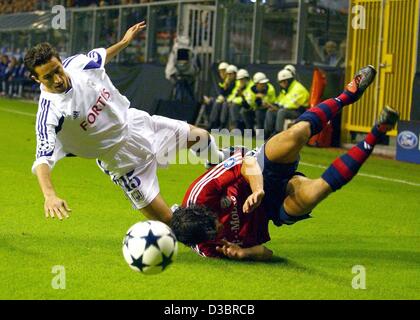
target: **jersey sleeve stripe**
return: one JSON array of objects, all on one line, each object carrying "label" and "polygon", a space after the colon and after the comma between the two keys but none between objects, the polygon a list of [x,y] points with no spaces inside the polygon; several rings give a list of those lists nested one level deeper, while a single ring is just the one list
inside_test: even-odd
[{"label": "jersey sleeve stripe", "polygon": [[[219,177],[227,171],[231,169],[231,166],[230,168],[226,168],[222,165],[223,166],[219,166],[212,170],[211,174],[205,176],[195,185],[191,191],[191,192],[187,201],[187,205],[190,205],[195,204],[200,194],[200,193],[203,189],[210,181]],[[235,165],[241,164],[243,160],[238,160]],[[237,158],[241,158],[239,157],[234,157]]]},{"label": "jersey sleeve stripe", "polygon": [[207,257],[206,256],[204,253],[204,252],[201,251],[198,245],[194,245],[196,246],[191,246],[192,251],[193,250],[199,255],[203,257]]},{"label": "jersey sleeve stripe", "polygon": [[46,121],[47,123],[48,114],[50,105],[50,101],[47,101],[45,107],[45,115],[43,120],[41,124],[43,128],[45,136],[44,134],[44,137],[47,141],[48,139],[48,135]]},{"label": "jersey sleeve stripe", "polygon": [[[187,205],[193,204],[197,200],[193,201],[194,196],[196,199],[195,195],[197,191],[203,183],[207,183],[210,180],[217,174],[219,173],[221,168],[226,170],[223,171],[229,170],[224,168],[224,164],[226,160],[225,160],[201,178],[195,185],[191,191],[189,197],[187,201]],[[236,159],[241,160],[242,156],[239,154],[232,156]],[[241,163],[242,162],[237,162],[237,164]]]},{"label": "jersey sleeve stripe", "polygon": [[64,67],[66,67],[70,64],[72,60],[76,58],[78,55],[74,55],[76,56],[69,57],[68,60],[67,58],[63,64]]},{"label": "jersey sleeve stripe", "polygon": [[214,168],[208,171],[200,180],[196,182],[190,193],[187,201],[187,205],[188,205],[190,200],[195,192],[196,188],[204,182],[208,177],[212,175],[219,169],[221,164],[219,164]]},{"label": "jersey sleeve stripe", "polygon": [[62,62],[63,66],[70,60],[68,59],[71,59],[75,56],[70,56],[72,57],[69,57],[63,60]]},{"label": "jersey sleeve stripe", "polygon": [[[223,168],[223,170],[219,171],[218,174],[207,181],[203,184],[201,186],[197,191],[193,199],[192,198],[192,203],[195,204],[200,194],[200,193],[207,184],[212,180],[218,178],[222,175],[231,168],[225,169],[227,168]],[[242,163],[240,162],[236,163],[238,164]]]},{"label": "jersey sleeve stripe", "polygon": [[43,115],[45,99],[42,99],[40,104],[40,108],[37,117],[37,128],[38,138],[40,139],[42,138],[41,133],[41,120]]},{"label": "jersey sleeve stripe", "polygon": [[[50,101],[45,99],[42,99],[41,104],[41,111],[38,120],[38,131],[39,139],[42,144],[42,141],[47,141],[48,139],[47,125],[46,124],[50,105]],[[48,156],[52,155],[53,151],[49,152],[43,151],[45,152],[39,151],[38,150],[37,157],[38,158],[44,156]]]},{"label": "jersey sleeve stripe", "polygon": [[191,205],[195,203],[194,200],[196,194],[201,185],[205,184],[208,180],[209,181],[220,172],[223,168],[224,167],[217,167],[210,171],[207,175],[203,176],[203,178],[198,181],[193,188],[190,193],[187,201],[187,205]]},{"label": "jersey sleeve stripe", "polygon": [[44,139],[46,138],[44,132],[44,123],[46,123],[46,118],[47,104],[48,100],[44,99],[43,98],[41,105],[41,112],[38,121],[38,129],[39,137],[40,139]]},{"label": "jersey sleeve stripe", "polygon": [[201,184],[205,183],[208,179],[210,179],[214,176],[219,172],[221,168],[223,168],[223,167],[222,163],[218,164],[218,165],[203,176],[195,185],[191,191],[188,199],[187,204],[191,201],[194,196],[195,193],[201,185]]}]

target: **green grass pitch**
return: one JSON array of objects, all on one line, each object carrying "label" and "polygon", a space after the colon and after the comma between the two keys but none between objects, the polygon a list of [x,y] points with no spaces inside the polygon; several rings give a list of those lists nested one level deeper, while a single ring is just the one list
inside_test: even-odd
[{"label": "green grass pitch", "polygon": [[[36,104],[2,99],[0,103],[0,175],[0,299],[194,299],[416,299],[420,299],[420,166],[371,156],[360,173],[385,177],[389,180],[359,176],[316,208],[313,213],[314,218],[292,226],[270,227],[272,240],[266,245],[275,252],[275,260],[269,263],[241,262],[205,259],[181,245],[176,262],[160,275],[146,276],[133,272],[126,264],[122,255],[122,238],[131,225],[144,218],[133,210],[121,191],[96,166],[94,161],[75,158],[65,159],[59,162],[53,172],[53,181],[60,196],[66,199],[73,210],[71,218],[62,222],[44,219],[43,199],[35,177],[30,171],[35,152],[35,138],[34,129]],[[200,165],[174,165],[159,171],[161,191],[169,204],[181,202],[184,191],[192,180],[205,169]],[[325,166],[344,151],[305,148],[302,153],[302,162]],[[352,289],[352,267],[361,264],[366,270],[366,289]],[[52,289],[52,282],[55,275],[51,269],[57,265],[65,267],[66,288],[61,290]],[[323,169],[315,166],[301,165],[299,169],[311,178],[321,176]],[[410,181],[411,185],[393,180]]]}]

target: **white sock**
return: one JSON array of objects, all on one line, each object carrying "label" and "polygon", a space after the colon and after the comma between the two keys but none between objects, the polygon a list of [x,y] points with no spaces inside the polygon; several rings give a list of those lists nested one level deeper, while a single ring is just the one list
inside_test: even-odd
[{"label": "white sock", "polygon": [[214,136],[210,135],[209,134],[210,140],[211,141],[200,141],[190,148],[191,152],[196,156],[202,159],[207,160],[211,163],[213,164],[217,164],[223,161],[224,160],[224,156],[223,152],[221,152],[215,142]]}]

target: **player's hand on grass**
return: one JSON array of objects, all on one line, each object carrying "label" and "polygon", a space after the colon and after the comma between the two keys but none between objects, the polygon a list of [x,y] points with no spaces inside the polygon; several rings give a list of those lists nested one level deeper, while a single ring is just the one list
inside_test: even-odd
[{"label": "player's hand on grass", "polygon": [[45,216],[46,218],[50,217],[52,218],[57,217],[60,221],[64,218],[69,218],[69,212],[71,212],[71,210],[68,206],[65,200],[58,198],[60,197],[54,196],[50,196],[45,198],[45,202],[44,206]]},{"label": "player's hand on grass", "polygon": [[146,28],[146,22],[144,21],[141,22],[133,26],[126,31],[125,35],[122,40],[123,42],[130,43],[140,32]]},{"label": "player's hand on grass", "polygon": [[248,197],[243,206],[243,211],[245,214],[250,213],[260,206],[265,194],[263,190],[261,190],[253,193]]},{"label": "player's hand on grass", "polygon": [[222,244],[221,246],[217,246],[215,250],[222,254],[228,258],[236,260],[241,260],[245,258],[245,252],[243,248],[236,244],[229,242],[225,240],[221,240]]}]

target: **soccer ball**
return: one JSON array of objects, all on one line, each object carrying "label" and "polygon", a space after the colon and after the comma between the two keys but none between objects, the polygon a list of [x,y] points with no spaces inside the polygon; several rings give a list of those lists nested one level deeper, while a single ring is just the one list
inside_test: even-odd
[{"label": "soccer ball", "polygon": [[178,249],[177,239],[171,229],[165,223],[149,220],[151,221],[140,222],[132,226],[127,232],[123,241],[123,255],[130,268],[138,272],[149,275],[159,273],[163,271],[173,262],[176,257]]}]

